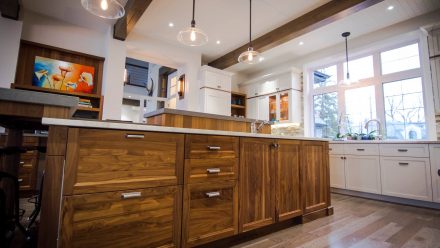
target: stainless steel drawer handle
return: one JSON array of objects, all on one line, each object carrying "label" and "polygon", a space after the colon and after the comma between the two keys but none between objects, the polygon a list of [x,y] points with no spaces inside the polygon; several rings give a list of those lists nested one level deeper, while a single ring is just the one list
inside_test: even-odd
[{"label": "stainless steel drawer handle", "polygon": [[220,173],[221,171],[221,169],[219,168],[208,168],[207,171],[207,173],[212,174]]},{"label": "stainless steel drawer handle", "polygon": [[144,139],[145,136],[142,134],[128,134],[127,133],[126,138],[131,139]]},{"label": "stainless steel drawer handle", "polygon": [[137,198],[142,196],[141,192],[131,192],[127,193],[123,193],[121,194],[121,198],[124,199]]},{"label": "stainless steel drawer handle", "polygon": [[409,165],[409,163],[403,162],[401,162],[397,163],[401,166],[405,166]]},{"label": "stainless steel drawer handle", "polygon": [[222,148],[219,146],[208,146],[206,147],[210,150],[219,150]]},{"label": "stainless steel drawer handle", "polygon": [[220,196],[220,192],[207,192],[206,195],[209,199],[210,198],[219,197]]},{"label": "stainless steel drawer handle", "polygon": [[24,161],[20,161],[20,165],[24,165],[26,163]]},{"label": "stainless steel drawer handle", "polygon": [[23,179],[19,178],[18,181],[19,183],[23,182]]},{"label": "stainless steel drawer handle", "polygon": [[329,151],[332,151],[334,149],[330,148],[329,147]]},{"label": "stainless steel drawer handle", "polygon": [[396,151],[401,152],[408,152],[408,149],[399,149]]},{"label": "stainless steel drawer handle", "polygon": [[359,148],[355,150],[359,151],[365,151],[365,149],[361,148]]}]

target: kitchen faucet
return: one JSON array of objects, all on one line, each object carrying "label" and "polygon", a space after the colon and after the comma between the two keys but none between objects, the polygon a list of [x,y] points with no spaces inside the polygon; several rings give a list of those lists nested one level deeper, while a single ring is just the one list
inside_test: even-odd
[{"label": "kitchen faucet", "polygon": [[256,125],[259,121],[260,120],[256,120],[251,123],[251,133],[258,133],[265,124],[271,125],[274,123],[270,121],[261,121],[259,125],[257,127]]},{"label": "kitchen faucet", "polygon": [[369,134],[369,130],[368,129],[370,122],[376,122],[377,128],[377,134],[378,132],[377,137],[380,139],[382,139],[382,129],[381,122],[377,119],[372,119],[368,120],[365,124],[365,128],[367,132],[367,134]]}]

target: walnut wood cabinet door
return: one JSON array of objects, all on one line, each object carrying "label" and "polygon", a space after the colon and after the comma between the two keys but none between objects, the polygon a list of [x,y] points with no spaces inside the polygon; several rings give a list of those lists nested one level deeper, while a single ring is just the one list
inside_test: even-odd
[{"label": "walnut wood cabinet door", "polygon": [[274,156],[273,139],[251,138],[242,138],[240,141],[240,188],[239,192],[240,204],[239,227],[239,232],[244,232],[268,225],[275,222],[275,207],[274,184],[274,171],[275,166],[271,166],[274,162]]},{"label": "walnut wood cabinet door", "polygon": [[277,221],[283,221],[298,216],[302,215],[302,204],[300,192],[300,154],[301,142],[292,140],[277,140],[276,159],[276,209]]},{"label": "walnut wood cabinet door", "polygon": [[326,208],[330,205],[329,178],[329,161],[328,144],[327,142],[313,141],[302,141],[301,152],[302,159],[301,170],[302,192],[304,212],[308,213]]},{"label": "walnut wood cabinet door", "polygon": [[63,209],[60,247],[119,247],[123,248],[130,247],[180,247],[181,231],[182,191],[181,186],[171,186],[140,189],[69,196],[63,197]]}]

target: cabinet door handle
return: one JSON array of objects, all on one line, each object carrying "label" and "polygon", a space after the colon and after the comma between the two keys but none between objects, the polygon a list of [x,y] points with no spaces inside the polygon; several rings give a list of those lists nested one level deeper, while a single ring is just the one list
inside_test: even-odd
[{"label": "cabinet door handle", "polygon": [[24,161],[20,161],[20,165],[24,165],[26,163]]},{"label": "cabinet door handle", "polygon": [[334,149],[330,148],[329,147],[329,151],[332,151]]},{"label": "cabinet door handle", "polygon": [[275,150],[276,149],[280,147],[281,146],[277,143],[273,143],[272,146]]},{"label": "cabinet door handle", "polygon": [[437,171],[438,175],[439,177],[440,175],[440,169]]},{"label": "cabinet door handle", "polygon": [[24,179],[20,178],[17,180],[19,183],[23,182],[23,180]]},{"label": "cabinet door handle", "polygon": [[145,136],[142,134],[126,134],[126,138],[129,139],[144,139]]},{"label": "cabinet door handle", "polygon": [[220,89],[222,87],[219,85],[216,87]]},{"label": "cabinet door handle", "polygon": [[399,149],[396,151],[401,152],[408,152],[408,149]]},{"label": "cabinet door handle", "polygon": [[219,150],[222,148],[219,146],[208,146],[206,147],[210,150]]},{"label": "cabinet door handle", "polygon": [[344,157],[342,156],[339,158],[344,159]]},{"label": "cabinet door handle", "polygon": [[207,171],[208,174],[216,174],[221,172],[221,169],[219,168],[208,168]]},{"label": "cabinet door handle", "polygon": [[405,162],[399,162],[398,164],[401,166],[406,166],[410,164],[406,162]]},{"label": "cabinet door handle", "polygon": [[218,196],[220,196],[220,192],[216,191],[218,192],[209,192],[205,193],[208,198],[220,197]]},{"label": "cabinet door handle", "polygon": [[365,149],[361,148],[359,148],[355,150],[359,151],[365,151]]},{"label": "cabinet door handle", "polygon": [[121,194],[121,198],[124,199],[136,198],[141,197],[141,192],[131,192],[127,193],[123,193]]}]

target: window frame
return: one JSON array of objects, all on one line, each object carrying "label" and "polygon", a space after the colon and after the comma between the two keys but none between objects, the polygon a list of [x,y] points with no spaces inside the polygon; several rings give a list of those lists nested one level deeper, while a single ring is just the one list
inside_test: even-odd
[{"label": "window frame", "polygon": [[[374,86],[375,90],[376,110],[377,119],[381,120],[383,134],[386,134],[385,112],[383,84],[417,77],[420,77],[422,81],[422,87],[425,121],[427,128],[427,139],[434,138],[433,129],[434,124],[429,116],[432,111],[431,107],[427,103],[432,99],[431,92],[428,88],[431,82],[427,83],[424,59],[426,54],[427,44],[425,45],[420,37],[416,37],[402,42],[396,42],[393,44],[380,47],[372,50],[361,52],[353,56],[349,57],[349,61],[373,55],[373,65],[374,77],[362,79],[355,84],[345,87],[341,87],[338,85],[325,86],[314,89],[313,86],[314,78],[313,71],[335,65],[337,66],[337,82],[344,78],[344,70],[343,65],[346,59],[341,57],[330,62],[320,64],[316,64],[306,69],[308,77],[307,94],[308,104],[309,111],[314,112],[313,99],[315,95],[337,92],[338,98],[338,116],[345,115],[346,111],[345,104],[345,90],[359,88],[369,86]],[[382,75],[381,57],[380,53],[417,43],[418,45],[419,53],[420,67],[418,68]],[[307,119],[309,123],[308,127],[310,136],[315,136],[313,113]]]}]

